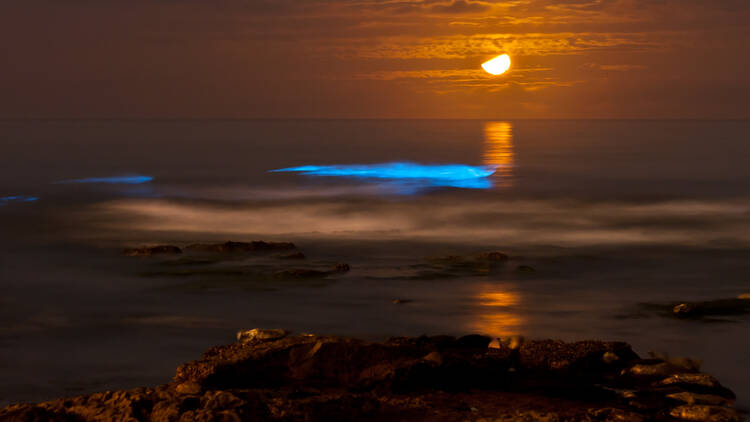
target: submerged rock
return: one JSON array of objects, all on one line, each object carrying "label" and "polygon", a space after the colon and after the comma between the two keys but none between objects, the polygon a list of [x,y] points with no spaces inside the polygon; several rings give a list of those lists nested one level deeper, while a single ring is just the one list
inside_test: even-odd
[{"label": "submerged rock", "polygon": [[[93,394],[35,404],[19,404],[0,409],[0,421],[11,420],[39,421],[48,420],[102,421],[109,420],[176,421],[210,420],[299,421],[363,420],[456,421],[470,420],[509,421],[632,421],[680,419],[685,420],[738,421],[735,409],[715,405],[703,396],[682,394],[676,386],[653,387],[627,375],[619,375],[622,369],[656,362],[642,361],[626,343],[591,341],[578,342],[503,340],[488,348],[491,339],[482,335],[418,337],[397,337],[382,343],[373,343],[355,339],[309,335],[290,336],[285,330],[254,329],[238,332],[238,343],[211,348],[198,360],[180,365],[171,383],[159,387]],[[636,397],[645,405],[634,406]],[[648,401],[649,396],[663,399]],[[615,391],[629,391],[626,396]]]},{"label": "submerged rock", "polygon": [[294,260],[302,260],[306,259],[306,257],[303,253],[298,251],[298,252],[293,253],[285,255],[279,256],[279,259]]},{"label": "submerged rock", "polygon": [[159,245],[155,246],[145,246],[137,248],[125,249],[123,252],[124,255],[129,256],[143,256],[164,255],[168,255],[181,254],[182,250],[178,247],[173,245]]},{"label": "submerged rock", "polygon": [[276,278],[287,279],[323,278],[335,274],[345,273],[350,271],[350,266],[347,264],[338,263],[331,270],[323,270],[307,268],[295,268],[276,271],[272,276]]},{"label": "submerged rock", "polygon": [[477,256],[478,259],[493,262],[505,262],[509,260],[509,256],[502,252],[497,251],[488,252],[482,253]]},{"label": "submerged rock", "polygon": [[226,253],[268,252],[295,250],[296,246],[292,243],[288,242],[267,242],[263,241],[239,242],[227,241],[227,242],[215,244],[193,244],[186,247],[185,249],[190,251],[199,252]]},{"label": "submerged rock", "polygon": [[740,315],[750,313],[750,298],[738,298],[734,299],[726,299],[710,301],[696,302],[686,302],[675,305],[672,309],[672,313],[676,316],[682,318],[698,318],[706,316],[717,316]]}]

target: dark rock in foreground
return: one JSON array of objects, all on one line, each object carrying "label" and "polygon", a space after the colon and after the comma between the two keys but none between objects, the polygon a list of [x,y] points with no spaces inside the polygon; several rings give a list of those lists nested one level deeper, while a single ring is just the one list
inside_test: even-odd
[{"label": "dark rock in foreground", "polygon": [[490,342],[491,338],[475,335],[458,338],[446,336],[392,339],[383,343],[371,343],[353,339],[310,335],[288,336],[284,330],[253,330],[238,332],[238,343],[209,349],[201,359],[180,365],[172,383],[157,387],[94,394],[36,404],[19,404],[0,409],[0,420],[63,421],[145,420],[156,421],[349,421],[358,420],[381,421],[648,421],[739,421],[739,414],[731,407],[735,396],[712,377],[659,359],[641,360],[626,343],[590,341],[567,343],[549,340],[524,342],[519,338]]}]

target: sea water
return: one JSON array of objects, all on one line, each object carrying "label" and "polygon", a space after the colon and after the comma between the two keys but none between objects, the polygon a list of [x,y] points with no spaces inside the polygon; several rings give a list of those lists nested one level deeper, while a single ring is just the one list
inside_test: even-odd
[{"label": "sea water", "polygon": [[[750,318],[744,316],[682,321],[656,309],[671,302],[733,298],[750,290],[750,121],[676,121],[272,120],[97,120],[0,120],[0,213],[0,404],[168,382],[179,363],[196,358],[211,345],[232,342],[236,329],[266,327],[379,340],[394,335],[485,333],[492,336],[523,335],[528,338],[627,340],[644,357],[650,351],[703,359],[705,369],[738,393],[738,405],[750,407]],[[230,240],[292,241],[314,262],[347,262],[351,272],[318,280],[268,281],[202,270],[176,278],[160,259],[123,257],[122,248],[150,244],[186,244]],[[474,273],[443,272],[439,263],[499,250],[512,257],[500,270]]]}]

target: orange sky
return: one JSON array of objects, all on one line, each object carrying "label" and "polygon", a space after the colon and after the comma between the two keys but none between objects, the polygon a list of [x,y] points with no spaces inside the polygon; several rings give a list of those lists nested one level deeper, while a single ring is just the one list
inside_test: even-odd
[{"label": "orange sky", "polygon": [[[750,66],[750,0],[521,0],[499,1],[435,0],[70,0],[19,0],[0,2],[0,117],[179,117],[462,118],[750,118],[750,83],[746,74]],[[506,75],[492,77],[481,70],[480,63],[500,53],[510,53],[514,65]]]}]

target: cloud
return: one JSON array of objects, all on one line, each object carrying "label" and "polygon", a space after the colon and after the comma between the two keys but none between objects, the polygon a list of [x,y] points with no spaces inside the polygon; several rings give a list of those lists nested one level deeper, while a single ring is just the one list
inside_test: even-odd
[{"label": "cloud", "polygon": [[[456,111],[455,117],[476,117],[499,109],[495,104],[523,104],[509,109],[527,111],[526,117],[551,117],[548,110],[561,110],[585,117],[593,111],[613,117],[648,113],[648,117],[673,116],[689,111],[691,116],[750,117],[741,105],[750,94],[750,82],[742,75],[750,63],[745,44],[750,37],[750,3],[745,0],[333,0],[235,0],[85,1],[27,0],[0,4],[0,117],[21,116],[214,116],[251,117],[273,111],[273,116],[364,117],[387,115],[391,117],[427,117],[438,108]],[[511,72],[499,79],[485,79],[478,67],[484,61],[501,53],[509,53],[515,62]],[[707,93],[702,101],[684,101],[688,92]],[[628,83],[643,89],[619,92]],[[444,93],[456,93],[449,102]]]},{"label": "cloud", "polygon": [[430,11],[434,13],[457,14],[479,13],[484,12],[490,9],[490,5],[479,2],[469,2],[465,0],[455,0],[450,3],[445,5],[441,4],[435,5],[430,8]]}]

